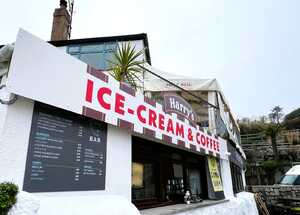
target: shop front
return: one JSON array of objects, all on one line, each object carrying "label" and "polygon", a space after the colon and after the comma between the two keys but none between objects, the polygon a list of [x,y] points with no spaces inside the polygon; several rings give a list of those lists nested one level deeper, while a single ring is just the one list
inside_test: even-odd
[{"label": "shop front", "polygon": [[[221,200],[231,197],[232,187],[229,157],[226,140],[213,134],[202,128],[196,120],[195,112],[189,103],[179,96],[170,94],[165,97],[170,103],[160,104],[138,92],[126,84],[118,82],[105,72],[95,69],[55,48],[24,31],[20,31],[14,51],[7,82],[7,89],[18,96],[16,102],[7,108],[1,145],[6,151],[0,155],[8,156],[1,168],[7,175],[0,175],[0,181],[11,179],[23,190],[33,194],[42,200],[41,210],[46,211],[54,204],[63,211],[66,201],[71,205],[88,196],[94,203],[99,196],[108,195],[116,195],[121,196],[134,203],[137,208],[143,209],[188,202],[196,203],[205,200]],[[12,157],[11,153],[17,153],[16,159]],[[19,135],[11,135],[17,131]],[[92,207],[97,208],[96,202]]]},{"label": "shop front", "polygon": [[133,137],[132,151],[132,200],[137,207],[141,209],[149,207],[161,206],[170,204],[183,203],[185,193],[188,189],[191,193],[191,197],[194,202],[199,202],[204,199],[208,199],[207,188],[207,183],[206,160],[205,156],[198,155],[187,151],[151,141],[138,137]]}]

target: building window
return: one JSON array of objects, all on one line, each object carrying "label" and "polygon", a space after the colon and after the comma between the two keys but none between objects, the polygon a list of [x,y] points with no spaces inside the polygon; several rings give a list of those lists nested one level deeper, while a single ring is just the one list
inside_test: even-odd
[{"label": "building window", "polygon": [[242,177],[242,169],[236,165],[232,163],[230,165],[231,169],[231,173],[232,179],[233,189],[234,193],[242,192],[244,189]]},{"label": "building window", "polygon": [[111,60],[112,58],[113,53],[117,50],[118,44],[117,42],[106,42],[108,43],[96,44],[79,44],[71,45],[67,47],[67,53],[81,60],[91,66],[97,69],[107,70],[110,66],[108,60]]},{"label": "building window", "polygon": [[154,179],[155,179],[154,164],[149,162],[134,162],[132,166],[132,191],[133,199],[136,200],[148,200],[156,197],[156,189]]}]

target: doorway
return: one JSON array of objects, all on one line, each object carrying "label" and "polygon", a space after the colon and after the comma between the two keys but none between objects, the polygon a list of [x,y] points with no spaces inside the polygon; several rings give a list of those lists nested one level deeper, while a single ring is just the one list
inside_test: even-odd
[{"label": "doorway", "polygon": [[189,190],[194,197],[205,199],[207,198],[207,188],[206,171],[205,164],[207,159],[203,156],[173,147],[143,139],[139,137],[133,137],[132,152],[132,202],[140,209],[162,206],[172,204],[183,203],[186,190]]}]

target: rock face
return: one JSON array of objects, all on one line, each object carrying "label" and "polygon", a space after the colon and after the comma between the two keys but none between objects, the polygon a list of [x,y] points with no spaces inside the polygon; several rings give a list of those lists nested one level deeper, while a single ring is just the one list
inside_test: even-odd
[{"label": "rock face", "polygon": [[33,215],[37,214],[38,210],[40,205],[39,202],[33,195],[23,191],[20,191],[17,196],[17,202],[11,209],[8,214],[9,215]]}]

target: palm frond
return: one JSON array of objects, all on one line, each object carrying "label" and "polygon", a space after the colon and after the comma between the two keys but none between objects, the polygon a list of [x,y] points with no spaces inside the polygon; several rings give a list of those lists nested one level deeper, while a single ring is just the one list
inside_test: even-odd
[{"label": "palm frond", "polygon": [[138,82],[142,81],[140,76],[143,71],[140,67],[140,65],[144,64],[146,62],[143,60],[138,59],[144,54],[145,49],[139,50],[141,51],[136,51],[136,47],[131,45],[131,43],[127,42],[129,43],[124,43],[120,46],[118,46],[118,49],[113,54],[111,59],[105,60],[107,61],[109,65],[109,69],[108,69],[110,73],[116,80],[126,82],[136,89],[138,88]]}]

